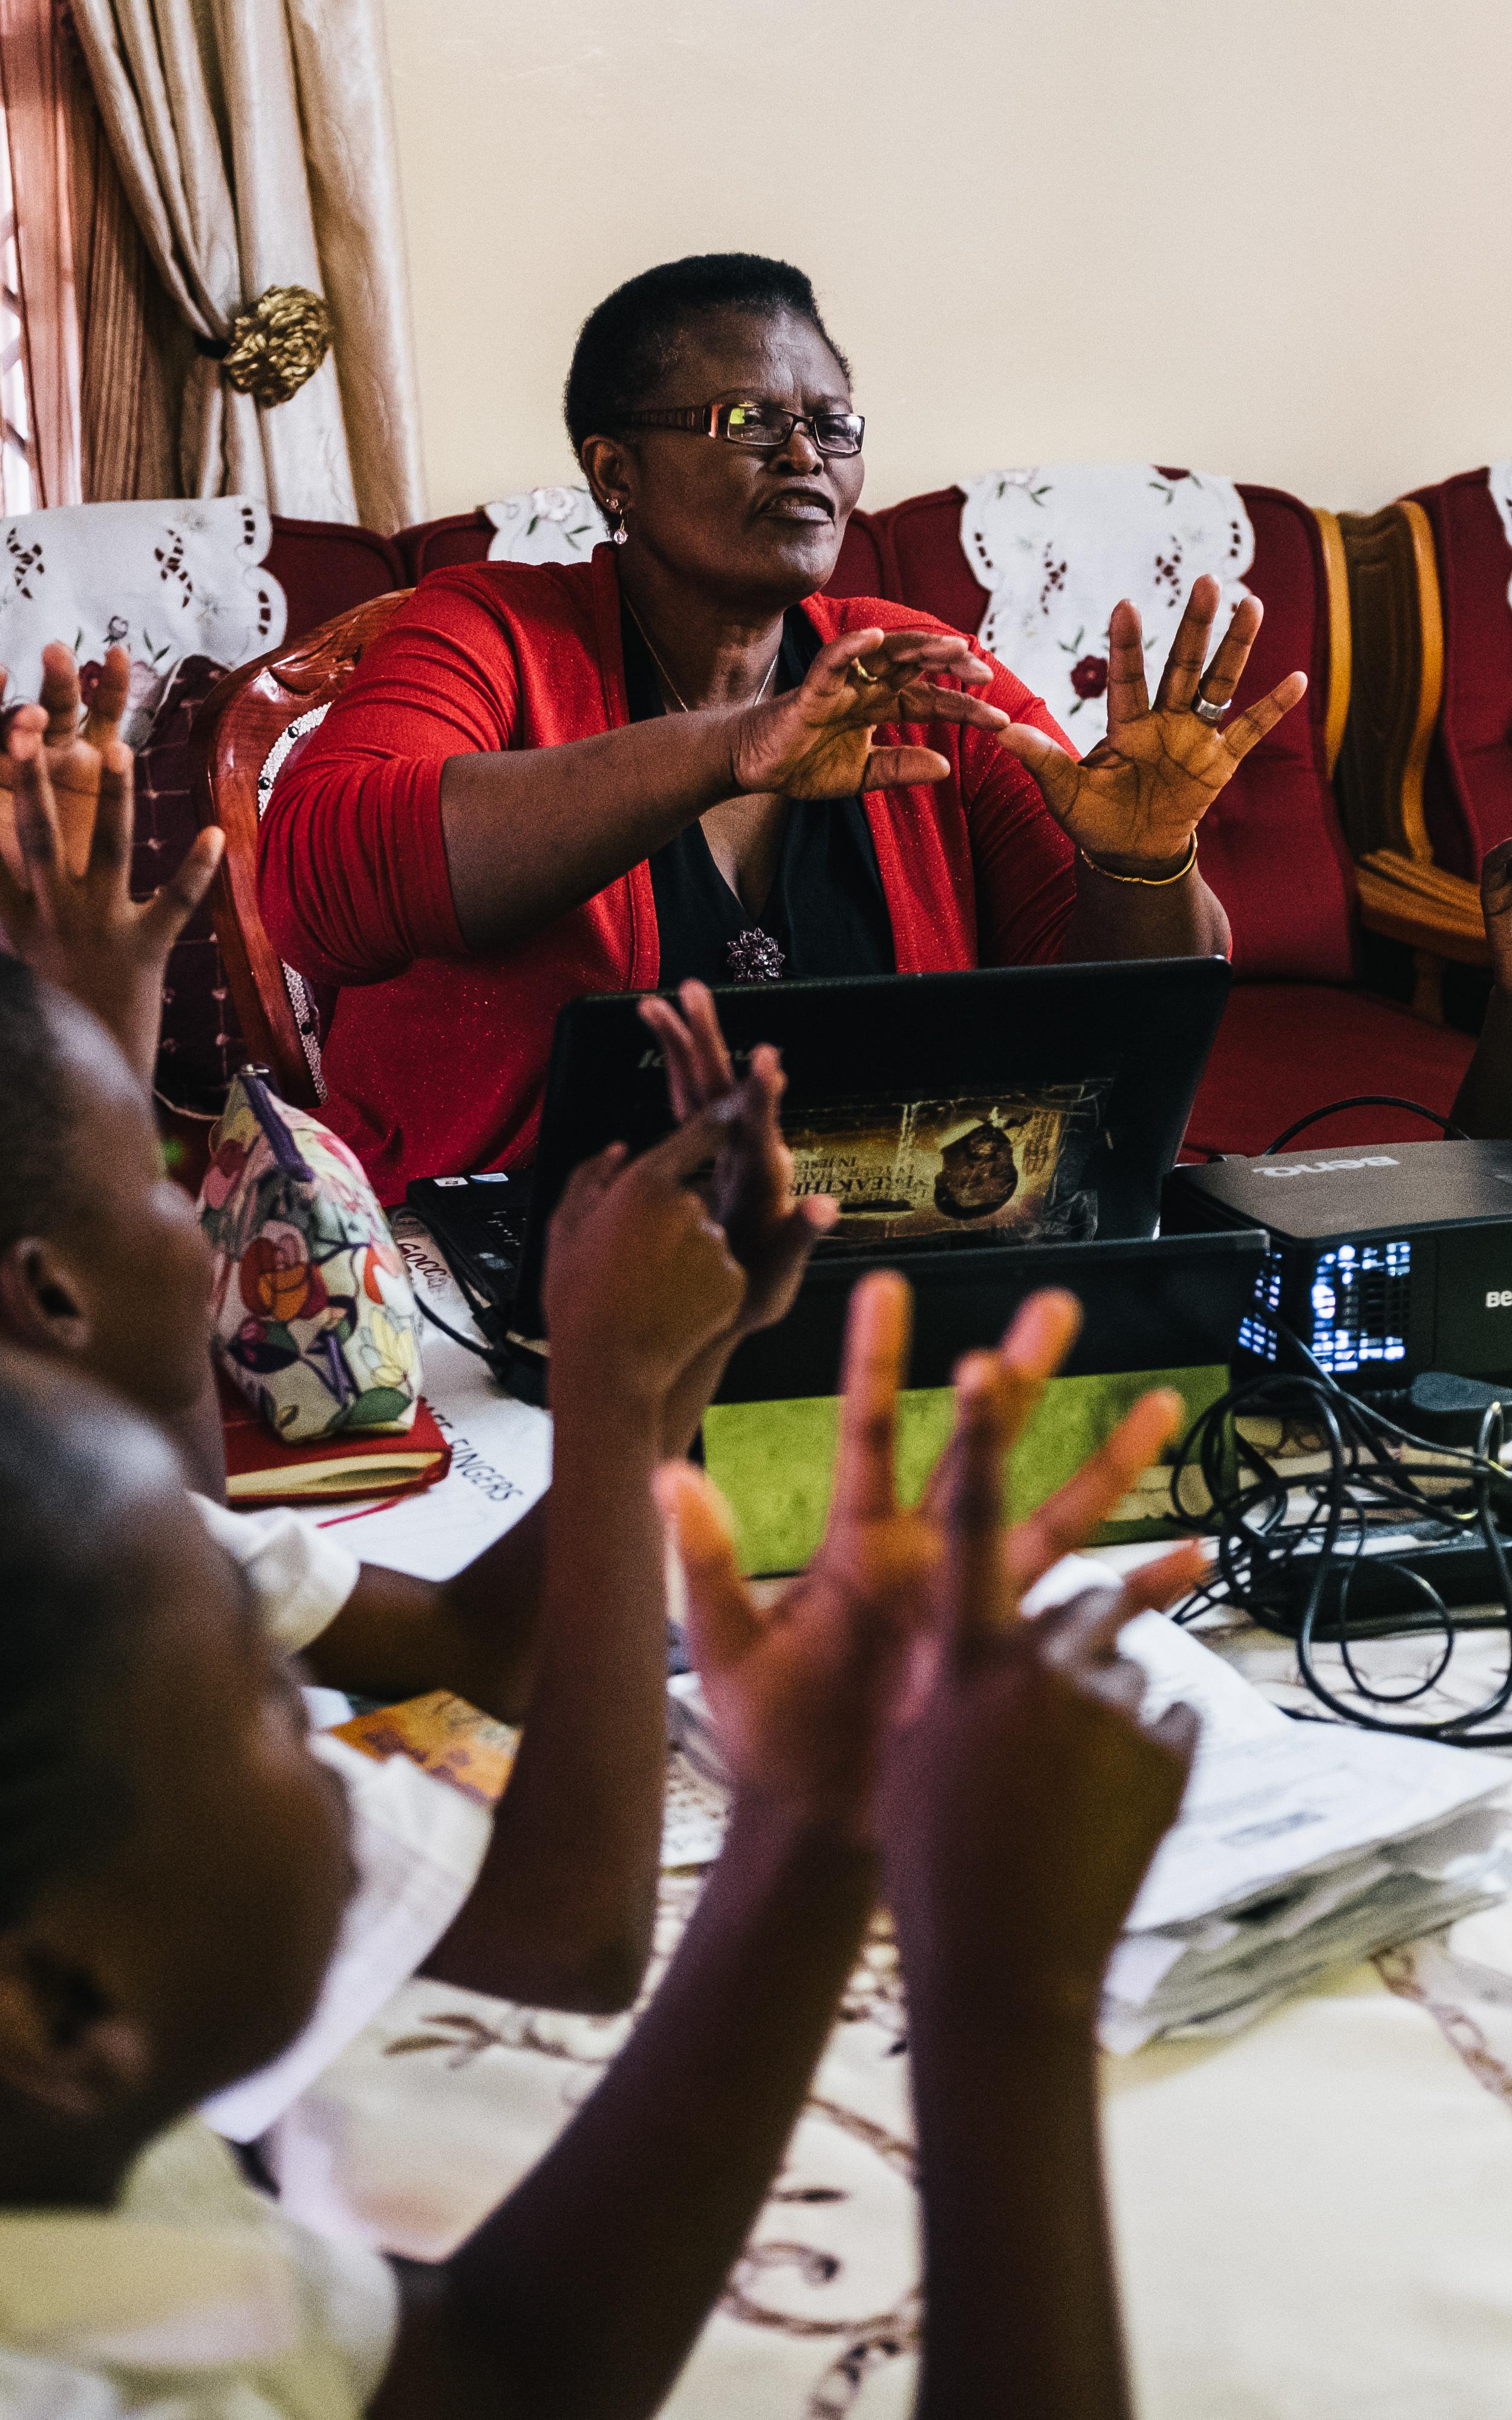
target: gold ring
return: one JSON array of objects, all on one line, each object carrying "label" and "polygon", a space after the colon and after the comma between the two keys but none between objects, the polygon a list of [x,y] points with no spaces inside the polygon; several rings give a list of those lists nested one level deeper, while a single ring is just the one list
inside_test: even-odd
[{"label": "gold ring", "polygon": [[861,659],[853,659],[849,669],[852,675],[863,685],[876,685],[879,676],[868,670]]}]

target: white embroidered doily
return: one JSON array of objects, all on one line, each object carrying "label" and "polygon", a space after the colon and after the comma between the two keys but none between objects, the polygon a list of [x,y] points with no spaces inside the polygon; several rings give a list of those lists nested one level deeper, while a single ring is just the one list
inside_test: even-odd
[{"label": "white embroidered doily", "polygon": [[585,486],[547,486],[494,501],[483,508],[495,530],[486,559],[532,563],[570,563],[588,560],[594,547],[609,535],[602,516]]},{"label": "white embroidered doily", "polygon": [[0,520],[0,661],[8,672],[7,702],[35,699],[39,692],[42,645],[54,640],[71,645],[80,662],[86,692],[109,644],[123,644],[132,658],[130,706],[123,737],[138,745],[167,676],[182,658],[199,653],[231,668],[280,644],[288,617],[285,591],[263,566],[273,534],[267,505],[247,497],[206,501],[130,501],[50,509]]},{"label": "white embroidered doily", "polygon": [[1247,593],[1242,581],[1254,559],[1254,531],[1233,481],[1218,474],[1162,471],[1144,463],[1053,465],[986,473],[966,484],[960,535],[966,560],[991,598],[976,635],[1046,704],[1083,754],[1105,735],[1108,626],[1113,605],[1127,596],[1141,613],[1147,670],[1153,690],[1195,578],[1206,572],[1218,578],[1223,592],[1217,628]]},{"label": "white embroidered doily", "polygon": [[[1487,474],[1489,489],[1508,546],[1512,551],[1512,462],[1498,462],[1489,466]],[[1512,581],[1509,581],[1508,597],[1512,603]]]}]

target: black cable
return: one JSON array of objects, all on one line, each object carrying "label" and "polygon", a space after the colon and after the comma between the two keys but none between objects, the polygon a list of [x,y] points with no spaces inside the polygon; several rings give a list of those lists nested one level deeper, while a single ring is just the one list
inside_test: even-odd
[{"label": "black cable", "polygon": [[1381,1095],[1355,1095],[1334,1101],[1296,1120],[1268,1145],[1260,1156],[1272,1156],[1306,1128],[1337,1112],[1359,1107],[1387,1106],[1406,1109],[1439,1126],[1447,1140],[1469,1140],[1463,1129],[1426,1106],[1402,1096]]},{"label": "black cable", "polygon": [[[1196,1420],[1178,1449],[1170,1490],[1175,1517],[1188,1531],[1215,1531],[1216,1581],[1196,1596],[1181,1620],[1226,1601],[1272,1629],[1292,1630],[1279,1608],[1300,1592],[1294,1575],[1302,1556],[1311,1566],[1295,1634],[1300,1674],[1312,1695],[1332,1714],[1366,1728],[1456,1745],[1512,1745],[1512,1730],[1485,1730],[1512,1702],[1512,1569],[1496,1520],[1494,1496],[1512,1482],[1500,1459],[1504,1421],[1499,1402],[1487,1408],[1474,1448],[1441,1444],[1416,1435],[1366,1400],[1341,1389],[1291,1328],[1277,1321],[1278,1333],[1302,1368],[1239,1381]],[[1480,1705],[1441,1721],[1409,1721],[1396,1713],[1437,1686],[1450,1668],[1459,1635],[1450,1607],[1424,1573],[1384,1565],[1412,1587],[1443,1636],[1443,1647],[1426,1676],[1405,1688],[1382,1689],[1359,1668],[1358,1651],[1371,1634],[1350,1617],[1350,1588],[1369,1539],[1373,1515],[1404,1516],[1440,1530],[1439,1544],[1477,1531],[1491,1559],[1508,1646],[1507,1673]],[[1328,1469],[1293,1486],[1239,1431],[1236,1421],[1259,1416],[1285,1420],[1304,1417],[1322,1434]],[[1324,1680],[1315,1658],[1330,1580],[1336,1580],[1330,1637],[1361,1704],[1347,1703]],[[1211,1510],[1194,1515],[1180,1504],[1180,1482],[1189,1467],[1201,1475]],[[1463,1483],[1452,1497],[1426,1493],[1424,1479],[1442,1484],[1457,1465]],[[1298,1494],[1313,1497],[1302,1521],[1286,1518]],[[1402,1456],[1402,1450],[1434,1457],[1425,1465]]]},{"label": "black cable", "polygon": [[494,1357],[492,1351],[486,1345],[468,1338],[435,1312],[420,1293],[416,1291],[415,1299],[423,1316],[450,1339],[491,1364]]}]

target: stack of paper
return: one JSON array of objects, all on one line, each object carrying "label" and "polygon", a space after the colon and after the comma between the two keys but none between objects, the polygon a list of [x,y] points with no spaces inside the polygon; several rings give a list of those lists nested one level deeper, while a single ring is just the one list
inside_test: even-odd
[{"label": "stack of paper", "polygon": [[1222,1659],[1157,1614],[1131,1623],[1122,1644],[1148,1672],[1147,1719],[1179,1698],[1194,1705],[1203,1723],[1194,1771],[1179,1821],[1161,1846],[1109,1967],[1101,2031],[1106,2048],[1126,2052],[1172,2030],[1236,2028],[1327,1964],[1354,1962],[1495,1901],[1512,1886],[1512,1823],[1496,1799],[1510,1784],[1506,1764],[1486,1754],[1283,1715]]},{"label": "stack of paper", "polygon": [[[1100,2032],[1106,2049],[1126,2053],[1172,2031],[1234,2029],[1329,1964],[1355,1962],[1496,1901],[1512,1886],[1512,1815],[1494,1800],[1512,1786],[1506,1763],[1488,1755],[1321,1722],[1288,1720],[1223,1659],[1159,1614],[1142,1615],[1125,1629],[1121,1644],[1147,1670],[1146,1720],[1182,1699],[1202,1721],[1198,1749],[1181,1813],[1159,1850],[1109,1967]],[[718,1746],[697,1680],[689,1674],[671,1683],[673,1733],[701,1772],[718,1774]],[[1108,1588],[1109,1572],[1083,1559],[1068,1558],[1032,1595],[1028,1606],[1040,1611],[1087,1587]]]}]

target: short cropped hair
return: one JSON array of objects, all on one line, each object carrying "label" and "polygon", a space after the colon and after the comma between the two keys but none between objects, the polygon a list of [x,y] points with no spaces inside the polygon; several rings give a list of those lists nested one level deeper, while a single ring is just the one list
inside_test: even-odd
[{"label": "short cropped hair", "polygon": [[59,1038],[45,987],[23,963],[0,950],[0,1253],[23,1236],[53,1234],[68,1212],[73,1201],[74,1113]]},{"label": "short cropped hair", "polygon": [[116,1494],[109,1460],[112,1420],[99,1436],[76,1411],[54,1417],[54,1391],[65,1384],[50,1372],[18,1380],[16,1356],[0,1356],[0,1928],[21,1920],[54,1878],[82,1867],[119,1838],[131,1811],[131,1790],[114,1750],[110,1699],[117,1667],[116,1628],[127,1621],[109,1513]]},{"label": "short cropped hair", "polygon": [[588,316],[579,334],[564,391],[564,415],[575,453],[591,434],[617,434],[626,415],[648,402],[672,365],[680,341],[692,322],[714,312],[735,310],[772,316],[784,311],[808,320],[829,347],[848,381],[850,366],[824,322],[810,280],[801,271],[785,262],[744,252],[692,256],[655,267],[621,285]]}]

